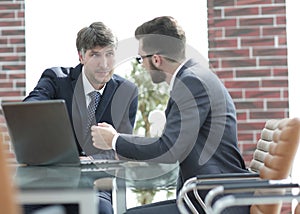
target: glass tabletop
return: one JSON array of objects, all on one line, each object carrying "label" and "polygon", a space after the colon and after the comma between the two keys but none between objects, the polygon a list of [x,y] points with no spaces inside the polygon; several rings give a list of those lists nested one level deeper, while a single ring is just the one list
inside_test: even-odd
[{"label": "glass tabletop", "polygon": [[120,162],[89,164],[78,166],[18,166],[15,171],[14,181],[20,190],[39,189],[97,189],[101,190],[102,189],[112,188],[111,182],[116,177],[119,181],[119,185],[124,185],[124,187],[131,187],[145,189],[149,189],[164,188],[176,184],[178,172],[178,164],[167,164],[143,162],[123,161],[125,162],[120,161]]}]

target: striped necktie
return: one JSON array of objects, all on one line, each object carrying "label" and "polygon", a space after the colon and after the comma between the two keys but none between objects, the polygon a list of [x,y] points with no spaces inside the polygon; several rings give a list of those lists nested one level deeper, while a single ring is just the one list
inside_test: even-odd
[{"label": "striped necktie", "polygon": [[91,100],[88,106],[87,113],[87,129],[86,133],[88,134],[90,131],[91,126],[96,124],[96,122],[95,113],[100,100],[101,95],[100,94],[98,91],[93,91],[88,94],[91,98]]}]

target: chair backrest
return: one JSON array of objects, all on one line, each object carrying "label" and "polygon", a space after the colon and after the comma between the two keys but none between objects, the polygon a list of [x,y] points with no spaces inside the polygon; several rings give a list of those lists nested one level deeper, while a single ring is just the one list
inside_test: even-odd
[{"label": "chair backrest", "polygon": [[11,174],[11,172],[8,167],[8,164],[6,156],[4,149],[3,141],[3,137],[1,131],[0,132],[0,193],[1,191],[0,198],[0,203],[1,213],[10,214],[16,214],[21,213],[20,207],[17,205],[16,198],[16,192],[15,188],[12,183]]},{"label": "chair backrest", "polygon": [[273,134],[274,132],[277,128],[279,124],[280,120],[271,119],[266,121],[265,126],[262,130],[261,133],[261,137],[257,143],[256,148],[253,154],[253,158],[250,163],[249,168],[250,171],[257,172],[257,174],[260,170],[260,168],[264,166],[265,157],[266,157],[269,152],[270,145],[273,141]]},{"label": "chair backrest", "polygon": [[[261,133],[261,139],[258,141],[256,149],[253,155],[253,159],[250,164],[249,169],[251,173],[249,174],[259,174],[259,179],[276,180],[287,179],[290,174],[291,169],[298,146],[300,133],[300,121],[298,118],[290,119],[286,118],[279,120],[274,120],[272,119],[267,121]],[[209,180],[208,178],[204,178],[197,176],[185,182],[179,194],[177,202],[181,213],[188,213],[183,202],[185,202],[188,208],[194,212],[192,213],[197,213],[188,196],[188,192],[194,192],[196,198],[204,210],[207,210],[202,198],[197,194],[197,190],[204,189],[203,182]],[[276,204],[266,205],[265,204],[259,205],[251,205],[251,214],[259,214],[279,213],[281,208],[281,203]],[[210,180],[219,180],[219,186],[223,184],[225,179],[232,180],[232,178],[225,176],[227,178],[219,178],[223,175],[216,175],[217,178],[210,178]],[[214,188],[211,184],[207,189]],[[258,191],[257,194],[261,194]],[[240,179],[244,179],[244,177]]]},{"label": "chair backrest", "polygon": [[[294,118],[292,119],[283,119],[274,123],[274,127],[278,127],[272,132],[272,140],[268,146],[268,152],[264,155],[263,160],[263,165],[259,169],[260,178],[263,179],[278,180],[285,179],[289,177],[294,160],[298,147],[299,143],[300,133],[300,118]],[[279,213],[281,208],[281,202],[276,204],[268,205],[251,205],[251,213]]]}]

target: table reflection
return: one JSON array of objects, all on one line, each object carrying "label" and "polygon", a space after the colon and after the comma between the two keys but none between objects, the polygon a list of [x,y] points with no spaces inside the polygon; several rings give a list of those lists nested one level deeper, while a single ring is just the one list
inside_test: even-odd
[{"label": "table reflection", "polygon": [[87,164],[79,167],[67,166],[20,166],[16,168],[14,179],[17,186],[21,189],[40,189],[67,188],[72,189],[85,188],[89,189],[94,188],[101,190],[109,188],[109,182],[114,178],[124,181],[119,183],[125,187],[146,188],[156,188],[167,187],[176,183],[178,172],[178,164],[163,164],[142,162],[124,161],[117,162],[96,164]]}]

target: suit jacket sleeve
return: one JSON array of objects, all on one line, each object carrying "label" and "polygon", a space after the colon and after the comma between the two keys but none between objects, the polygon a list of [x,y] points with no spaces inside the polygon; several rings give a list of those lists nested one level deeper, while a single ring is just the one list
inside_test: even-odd
[{"label": "suit jacket sleeve", "polygon": [[199,131],[201,126],[205,120],[210,110],[210,104],[208,96],[204,87],[199,79],[192,76],[187,76],[187,77],[177,81],[171,94],[171,98],[168,103],[166,111],[166,126],[160,138],[147,138],[121,134],[116,143],[116,149],[118,154],[121,158],[152,161],[157,162],[172,163],[184,160],[193,148],[197,140]]},{"label": "suit jacket sleeve", "polygon": [[57,67],[57,68],[46,69],[42,74],[40,79],[35,87],[24,100],[24,101],[45,100],[55,99],[56,97],[57,92],[58,88],[58,78],[61,77],[67,77],[67,70],[64,68]]}]

